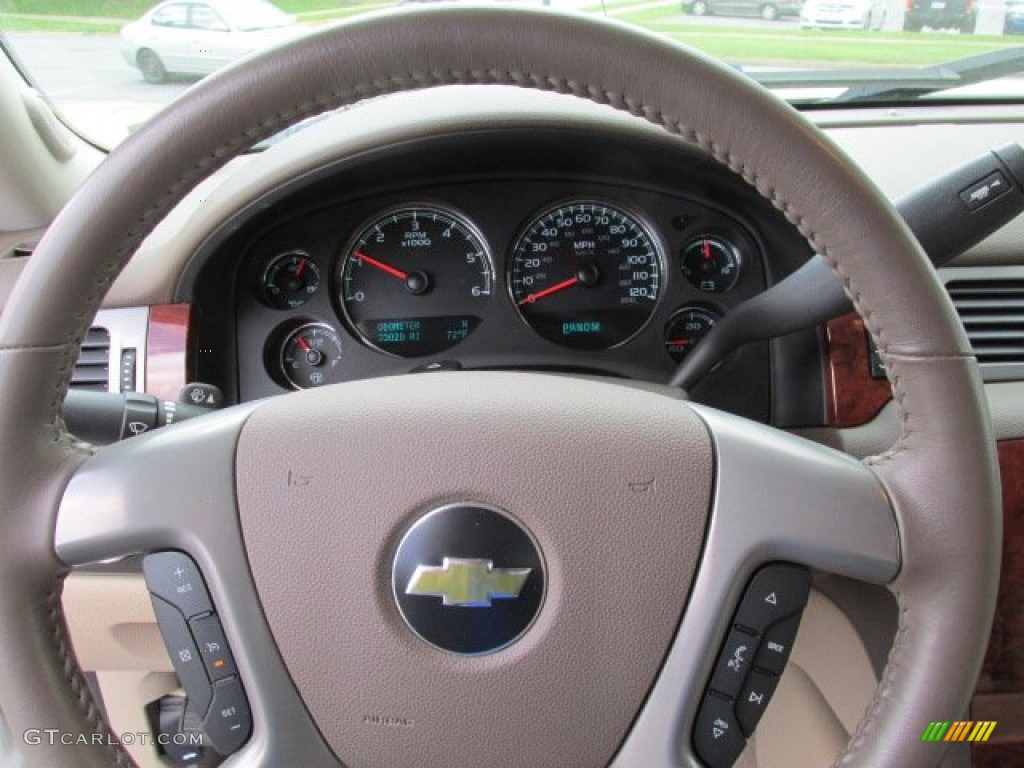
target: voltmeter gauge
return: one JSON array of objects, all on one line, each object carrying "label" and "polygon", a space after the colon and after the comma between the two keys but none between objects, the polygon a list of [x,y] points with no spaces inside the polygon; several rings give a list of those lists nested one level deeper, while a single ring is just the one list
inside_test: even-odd
[{"label": "voltmeter gauge", "polygon": [[303,389],[321,386],[336,381],[335,373],[342,356],[342,347],[340,338],[334,329],[324,323],[307,323],[293,330],[285,336],[281,344],[278,358],[280,371],[285,383],[296,389]]},{"label": "voltmeter gauge", "polygon": [[672,315],[665,327],[665,346],[668,353],[676,362],[681,362],[697,343],[713,329],[721,316],[718,312],[706,307],[696,305],[683,307]]},{"label": "voltmeter gauge", "polygon": [[709,234],[693,239],[684,245],[681,254],[683,275],[697,288],[702,292],[718,293],[727,291],[734,287],[739,277],[742,264],[739,251],[735,245],[722,236]]}]

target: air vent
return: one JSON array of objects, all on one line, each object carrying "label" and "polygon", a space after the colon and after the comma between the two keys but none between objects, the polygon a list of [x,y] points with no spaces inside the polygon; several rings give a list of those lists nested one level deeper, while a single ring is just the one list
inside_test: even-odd
[{"label": "air vent", "polygon": [[965,327],[976,356],[983,365],[1001,366],[1014,365],[1024,366],[1024,278],[983,278],[979,279],[958,279],[950,281],[946,287]]},{"label": "air vent", "polygon": [[73,372],[71,384],[72,388],[82,390],[109,391],[109,360],[111,341],[109,332],[106,328],[94,327],[89,329],[82,344],[81,351]]}]

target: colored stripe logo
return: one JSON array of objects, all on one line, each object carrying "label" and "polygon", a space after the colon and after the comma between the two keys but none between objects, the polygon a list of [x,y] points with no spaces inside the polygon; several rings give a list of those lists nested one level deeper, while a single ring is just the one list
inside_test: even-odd
[{"label": "colored stripe logo", "polygon": [[984,742],[989,739],[998,721],[945,721],[943,722],[931,722],[922,735],[921,740],[932,742],[942,741],[953,742]]}]

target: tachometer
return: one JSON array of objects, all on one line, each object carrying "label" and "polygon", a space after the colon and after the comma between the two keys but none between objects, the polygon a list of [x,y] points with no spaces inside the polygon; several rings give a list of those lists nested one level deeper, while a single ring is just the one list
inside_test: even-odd
[{"label": "tachometer", "polygon": [[494,272],[483,239],[466,220],[452,212],[431,205],[398,208],[377,217],[361,229],[344,252],[339,271],[341,308],[354,332],[370,347],[402,357],[425,356],[443,351],[466,339],[482,321],[481,313],[491,293]]},{"label": "tachometer", "polygon": [[579,349],[605,349],[626,341],[641,329],[649,319],[659,298],[662,278],[662,259],[654,238],[637,217],[614,205],[587,200],[559,205],[543,212],[530,222],[516,244],[509,266],[509,285],[512,298],[524,320],[541,336],[559,345]]}]

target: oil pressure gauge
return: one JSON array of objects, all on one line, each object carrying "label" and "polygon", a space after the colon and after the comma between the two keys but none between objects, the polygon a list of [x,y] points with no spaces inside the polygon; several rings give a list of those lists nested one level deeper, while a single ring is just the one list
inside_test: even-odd
[{"label": "oil pressure gauge", "polygon": [[303,251],[289,251],[274,258],[268,265],[263,274],[261,289],[263,297],[270,306],[277,309],[295,309],[303,305],[318,289],[321,278],[319,270],[309,256]]}]

